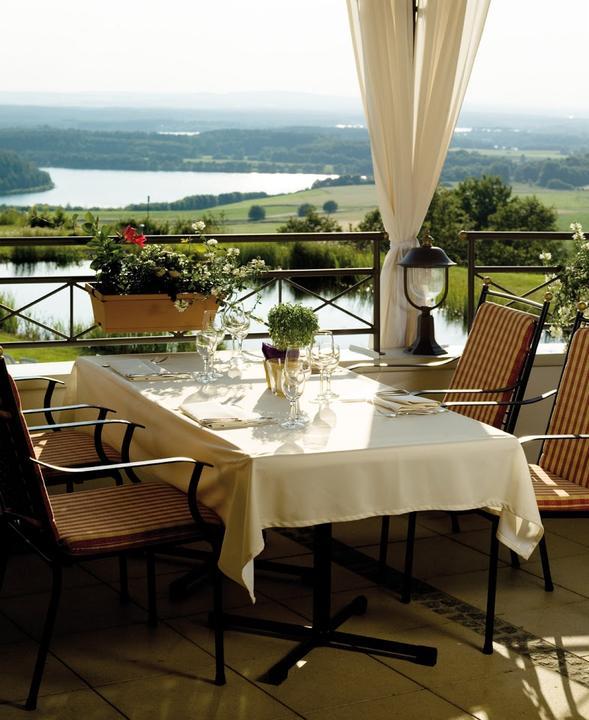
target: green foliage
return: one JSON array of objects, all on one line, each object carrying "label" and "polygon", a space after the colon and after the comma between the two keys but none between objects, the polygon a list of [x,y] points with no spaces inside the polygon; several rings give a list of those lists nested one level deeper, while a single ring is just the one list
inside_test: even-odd
[{"label": "green foliage", "polygon": [[298,217],[302,218],[307,217],[311,213],[316,211],[316,207],[309,203],[303,203],[298,207],[297,212]]},{"label": "green foliage", "polygon": [[[167,293],[175,302],[179,293],[200,293],[204,295],[214,295],[221,298],[229,296],[233,291],[242,289],[266,267],[264,261],[258,258],[251,260],[243,266],[239,259],[240,251],[236,248],[221,248],[216,239],[210,238],[204,241],[204,251],[190,254],[171,250],[164,245],[152,244],[145,246],[146,238],[130,226],[111,237],[109,228],[100,225],[99,218],[87,213],[83,229],[94,238],[87,244],[94,257],[89,267],[96,271],[98,289],[105,294],[122,294]],[[198,221],[193,224],[193,233],[201,235],[205,228],[205,222]],[[187,238],[184,242],[187,248],[191,240]],[[179,305],[180,310],[186,308]]]},{"label": "green foliage", "polygon": [[266,218],[266,211],[264,207],[260,205],[252,205],[248,212],[248,219],[251,221],[260,221]]},{"label": "green foliage", "polygon": [[511,195],[511,188],[502,181],[500,177],[483,175],[480,179],[474,178],[469,178],[458,184],[454,191],[460,208],[469,219],[470,225],[468,229],[473,230],[481,230],[489,227],[489,217],[508,201]]},{"label": "green foliage", "polygon": [[75,232],[77,228],[77,214],[67,215],[63,208],[59,207],[52,212],[47,209],[39,209],[34,205],[28,212],[26,223],[33,228],[45,228],[65,230],[71,230]]},{"label": "green foliage", "polygon": [[54,187],[48,172],[39,170],[30,160],[24,159],[15,152],[0,150],[0,194],[6,194],[24,192],[34,190],[46,190]]},{"label": "green foliage", "polygon": [[357,230],[362,232],[377,231],[384,232],[385,230],[380,211],[377,207],[375,209],[368,211],[361,222],[357,225]]},{"label": "green foliage", "polygon": [[305,217],[298,218],[290,217],[286,224],[278,227],[276,231],[280,233],[295,233],[330,232],[341,232],[342,229],[338,222],[332,218],[321,216],[312,209]]},{"label": "green foliage", "polygon": [[322,208],[325,213],[331,214],[337,212],[338,208],[338,205],[336,201],[332,200],[328,200],[323,204]]},{"label": "green foliage", "polygon": [[272,307],[268,313],[268,331],[273,344],[277,349],[284,350],[290,346],[305,346],[311,343],[314,335],[320,327],[316,314],[309,308],[298,304],[284,303]]},{"label": "green foliage", "polygon": [[572,326],[577,310],[576,304],[581,301],[587,303],[589,299],[589,242],[583,232],[582,226],[578,223],[572,223],[570,227],[573,232],[575,247],[574,255],[568,263],[559,281],[554,284],[553,289],[555,293],[553,312],[553,335],[562,336],[564,331]]},{"label": "green foliage", "polygon": [[489,217],[489,225],[491,229],[501,231],[511,231],[515,230],[524,231],[556,231],[557,212],[554,208],[545,206],[535,195],[526,198],[512,197],[504,204],[498,207],[495,213]]},{"label": "green foliage", "polygon": [[[467,245],[458,237],[462,230],[545,231],[555,231],[557,215],[555,209],[544,205],[536,196],[521,198],[511,196],[511,188],[503,183],[499,177],[484,177],[479,179],[470,178],[453,188],[439,187],[434,194],[421,230],[430,232],[436,244],[441,246],[454,261],[464,264],[467,258]],[[553,241],[549,243],[535,241],[524,243],[520,241],[493,240],[477,243],[477,261],[487,264],[537,264],[541,250],[550,250],[557,264],[564,260],[565,252],[560,243]],[[379,210],[375,209],[367,213],[357,229],[363,231],[384,230]]]}]

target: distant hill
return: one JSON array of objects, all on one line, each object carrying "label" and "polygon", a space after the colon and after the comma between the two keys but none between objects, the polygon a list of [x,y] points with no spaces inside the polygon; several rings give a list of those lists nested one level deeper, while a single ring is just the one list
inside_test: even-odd
[{"label": "distant hill", "polygon": [[0,150],[0,194],[9,194],[43,190],[48,190],[53,187],[53,183],[48,172],[40,170],[30,161],[22,159],[14,152],[10,151]]}]

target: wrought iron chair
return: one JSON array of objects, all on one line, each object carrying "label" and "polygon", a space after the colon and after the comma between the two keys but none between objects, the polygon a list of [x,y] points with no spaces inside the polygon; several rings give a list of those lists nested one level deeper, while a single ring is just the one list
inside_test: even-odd
[{"label": "wrought iron chair", "polygon": [[[187,463],[193,466],[188,496],[165,482],[149,482],[90,490],[80,493],[47,496],[43,473],[50,466],[35,459],[29,433],[4,361],[0,358],[0,542],[0,588],[4,578],[8,557],[9,538],[16,536],[50,566],[53,579],[51,596],[26,705],[30,711],[35,707],[58,609],[62,583],[62,569],[76,562],[124,554],[129,551],[144,550],[147,563],[148,619],[150,624],[157,624],[155,584],[155,552],[174,546],[204,539],[212,546],[214,559],[218,558],[224,530],[222,522],[215,512],[197,501],[198,482],[205,463],[189,458],[179,457],[115,464],[117,471],[177,463]],[[222,609],[222,576],[215,563],[214,580],[214,611],[216,666],[215,683],[224,684]],[[52,468],[73,476],[99,471],[97,467],[83,468]]]},{"label": "wrought iron chair", "polygon": [[[16,385],[33,381],[47,383],[42,407],[21,410],[25,416],[44,415],[46,424],[30,426],[29,429],[36,458],[50,465],[81,468],[100,465],[102,469],[94,477],[112,476],[118,486],[123,484],[123,475],[112,467],[114,464],[130,462],[129,451],[135,429],[142,426],[128,421],[107,418],[108,414],[117,412],[100,405],[81,403],[70,405],[52,406],[53,396],[56,386],[65,384],[56,378],[44,376],[28,376],[13,378]],[[91,479],[91,475],[73,478],[69,474],[47,469],[44,474],[46,486],[66,484],[66,492],[72,492],[76,483]],[[97,410],[97,419],[64,423],[57,422],[53,413],[70,411]],[[123,432],[119,451],[103,439],[103,429],[109,425],[119,426]],[[132,482],[138,482],[138,478],[130,467],[125,473]],[[92,434],[83,432],[83,428],[95,430]]]},{"label": "wrought iron chair", "polygon": [[[544,328],[552,295],[547,293],[543,304],[490,289],[490,279],[486,278],[482,291],[475,319],[449,388],[418,391],[417,395],[443,395],[443,405],[455,411],[508,432],[514,431],[540,339]],[[416,523],[416,513],[410,513],[408,519],[407,541],[401,601],[405,603],[410,602]],[[390,517],[382,518],[379,558],[380,573],[384,576],[386,569]],[[525,312],[508,306],[521,303],[534,312]],[[488,301],[492,297],[507,301],[507,306]],[[459,531],[457,516],[452,513],[453,530]],[[512,554],[512,564],[518,565],[517,556]]]},{"label": "wrought iron chair", "polygon": [[[526,436],[519,439],[522,444],[534,441],[541,441],[538,462],[529,466],[541,518],[566,518],[589,517],[589,320],[584,317],[585,304],[580,303],[556,396],[545,435]],[[554,590],[545,538],[541,538],[540,549],[545,588],[549,592]],[[490,571],[496,579],[498,558],[497,538],[492,538],[491,566]],[[531,399],[538,402],[542,397]]]}]

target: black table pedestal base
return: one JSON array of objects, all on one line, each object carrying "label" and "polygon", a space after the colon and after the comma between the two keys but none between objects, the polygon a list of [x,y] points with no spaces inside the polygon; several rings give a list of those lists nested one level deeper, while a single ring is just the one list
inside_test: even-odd
[{"label": "black table pedestal base", "polygon": [[367,598],[361,594],[331,617],[331,524],[323,524],[315,527],[314,542],[314,567],[313,622],[306,626],[228,614],[223,615],[223,628],[299,641],[300,642],[258,679],[277,686],[287,678],[289,670],[316,647],[329,647],[388,656],[427,666],[435,666],[437,659],[437,648],[404,643],[367,636],[342,632],[336,629],[353,615],[363,615],[367,609]]}]

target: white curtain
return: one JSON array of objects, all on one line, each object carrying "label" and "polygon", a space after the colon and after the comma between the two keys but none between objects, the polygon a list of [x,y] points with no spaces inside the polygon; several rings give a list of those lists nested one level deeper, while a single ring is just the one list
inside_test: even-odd
[{"label": "white curtain", "polygon": [[407,249],[414,246],[439,178],[466,89],[491,0],[419,0],[415,24],[413,0],[347,0],[359,80],[370,138],[378,202],[391,247],[383,263],[381,287],[381,344],[383,348],[401,347],[411,340],[412,326],[403,292],[402,273],[396,263]]}]

